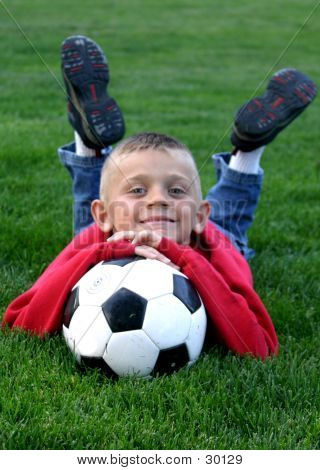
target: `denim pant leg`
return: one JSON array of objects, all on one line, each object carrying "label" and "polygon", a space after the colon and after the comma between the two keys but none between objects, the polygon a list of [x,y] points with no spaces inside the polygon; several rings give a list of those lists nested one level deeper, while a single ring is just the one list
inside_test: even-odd
[{"label": "denim pant leg", "polygon": [[99,198],[99,191],[101,171],[105,160],[112,151],[112,146],[105,148],[102,157],[84,157],[76,155],[75,150],[75,144],[72,143],[59,148],[58,152],[61,162],[67,169],[71,175],[73,186],[73,213],[74,233],[76,235],[94,222],[91,213],[91,204],[92,200]]},{"label": "denim pant leg", "polygon": [[210,219],[216,224],[217,228],[229,238],[240,253],[244,255],[246,259],[252,258],[255,253],[248,245],[247,231],[252,224],[254,217],[254,213],[258,203],[263,181],[263,171],[260,167],[258,174],[247,174],[239,172],[229,168],[228,164],[231,157],[231,153],[223,153],[212,156],[217,175],[217,182],[209,191],[206,198],[211,204],[211,210]]}]

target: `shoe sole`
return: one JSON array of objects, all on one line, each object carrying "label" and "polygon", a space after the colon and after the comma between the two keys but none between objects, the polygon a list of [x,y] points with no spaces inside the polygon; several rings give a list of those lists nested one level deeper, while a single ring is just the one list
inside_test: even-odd
[{"label": "shoe sole", "polygon": [[278,133],[291,123],[313,100],[317,93],[316,85],[306,76],[300,72],[294,69],[282,69],[271,78],[264,95],[255,98],[244,104],[238,111],[236,117],[231,139],[233,144],[243,149],[251,148],[264,145],[272,141]]},{"label": "shoe sole", "polygon": [[120,110],[114,99],[108,96],[107,89],[109,81],[109,71],[107,61],[102,50],[94,41],[84,36],[73,36],[65,40],[61,47],[62,73],[68,95],[68,116],[71,124],[79,134],[86,145],[92,148],[98,148],[105,147],[121,139],[124,133],[124,121]]}]

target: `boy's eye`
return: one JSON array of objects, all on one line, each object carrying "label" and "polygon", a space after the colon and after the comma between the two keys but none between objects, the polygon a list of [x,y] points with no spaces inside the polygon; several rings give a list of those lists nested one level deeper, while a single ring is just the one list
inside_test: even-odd
[{"label": "boy's eye", "polygon": [[183,194],[185,193],[184,189],[177,187],[173,187],[169,189],[169,192],[176,195]]},{"label": "boy's eye", "polygon": [[129,192],[135,194],[144,194],[145,190],[143,187],[134,187],[136,188],[132,188]]}]

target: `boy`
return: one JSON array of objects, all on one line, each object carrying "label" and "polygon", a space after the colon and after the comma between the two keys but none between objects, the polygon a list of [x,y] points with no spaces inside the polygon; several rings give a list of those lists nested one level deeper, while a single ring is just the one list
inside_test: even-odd
[{"label": "boy", "polygon": [[294,69],[284,69],[272,77],[265,94],[246,103],[237,113],[231,140],[236,148],[233,154],[222,154],[213,156],[219,181],[202,201],[199,177],[190,151],[176,139],[156,133],[145,133],[134,136],[120,143],[111,154],[111,144],[120,139],[124,132],[124,124],[118,104],[107,95],[108,69],[103,52],[92,40],[81,36],[67,38],[62,47],[62,68],[69,99],[69,119],[75,131],[75,143],[58,150],[62,161],[73,178],[75,238],[59,255],[30,289],[10,304],[3,321],[11,327],[19,327],[41,334],[58,331],[61,327],[63,306],[72,287],[90,267],[101,260],[138,255],[170,263],[183,271],[194,284],[203,300],[215,338],[234,352],[264,358],[278,352],[278,343],[272,322],[261,301],[253,289],[250,269],[246,261],[254,252],[248,248],[246,232],[251,224],[260,193],[263,174],[259,162],[265,146],[312,102],[316,94],[316,88],[310,79]]}]

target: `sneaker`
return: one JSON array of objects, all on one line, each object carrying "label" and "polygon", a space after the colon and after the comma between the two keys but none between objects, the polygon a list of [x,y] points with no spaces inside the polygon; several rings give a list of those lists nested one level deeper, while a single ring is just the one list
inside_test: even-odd
[{"label": "sneaker", "polygon": [[116,142],[123,137],[125,130],[124,120],[121,112],[115,100],[108,95],[107,90],[109,79],[109,72],[107,60],[101,48],[92,40],[84,36],[71,36],[64,41],[61,46],[62,74],[66,86],[68,105],[68,116],[70,124],[80,136],[85,145],[90,148],[100,149]]},{"label": "sneaker", "polygon": [[313,100],[317,94],[317,90],[315,85],[308,77],[297,70],[290,68],[279,70],[270,80],[265,93],[261,96],[252,99],[246,103],[237,111],[231,138],[232,144],[238,149],[245,151],[250,151],[269,143],[275,138],[277,134],[290,124]]}]

